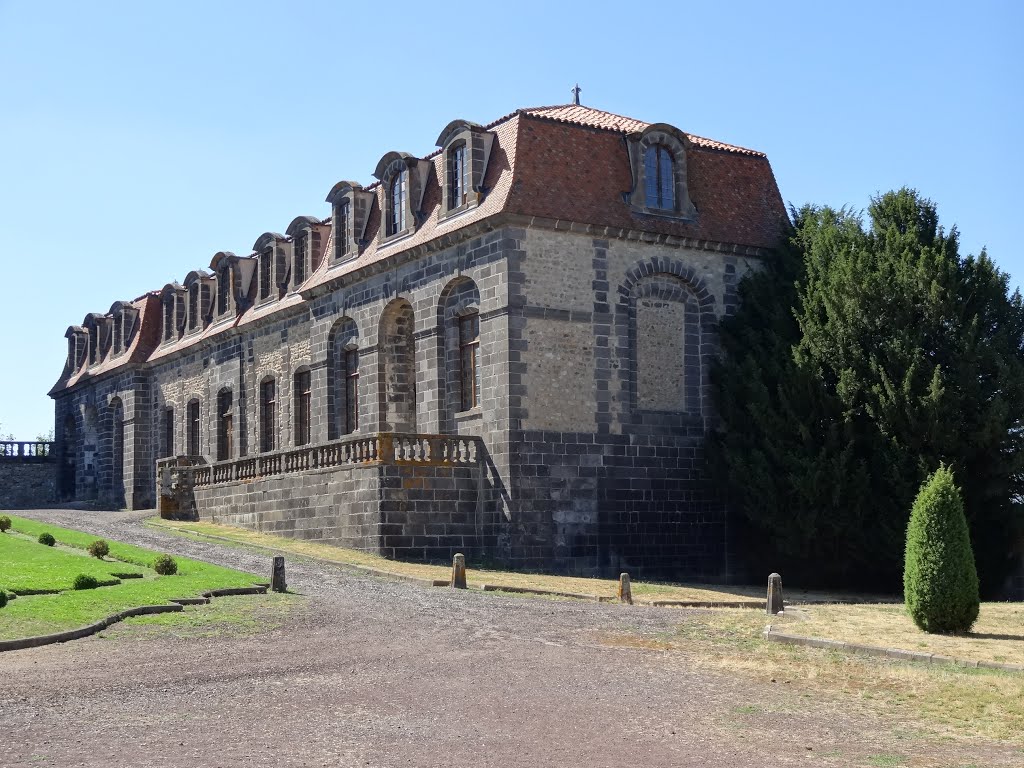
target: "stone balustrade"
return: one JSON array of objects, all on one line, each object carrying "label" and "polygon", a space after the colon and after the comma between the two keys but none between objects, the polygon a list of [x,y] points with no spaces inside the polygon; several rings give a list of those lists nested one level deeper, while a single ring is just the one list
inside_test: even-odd
[{"label": "stone balustrade", "polygon": [[55,443],[48,441],[0,441],[0,461],[13,461],[45,463],[54,461],[55,456]]},{"label": "stone balustrade", "polygon": [[479,438],[459,435],[431,435],[396,433],[379,433],[371,435],[345,438],[331,442],[208,464],[198,457],[178,457],[157,462],[158,477],[169,477],[187,468],[192,476],[192,486],[196,488],[243,480],[252,480],[312,470],[386,464],[436,466],[477,466],[483,457]]}]

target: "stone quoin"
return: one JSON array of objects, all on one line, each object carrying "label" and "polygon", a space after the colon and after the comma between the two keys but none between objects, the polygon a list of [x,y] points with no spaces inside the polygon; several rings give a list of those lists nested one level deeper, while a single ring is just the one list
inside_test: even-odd
[{"label": "stone quoin", "polygon": [[69,327],[67,364],[53,389],[59,494],[65,499],[92,499],[343,545],[397,557],[450,561],[457,551],[472,559],[571,572],[718,579],[726,564],[726,511],[704,475],[703,440],[714,419],[708,368],[718,352],[717,324],[737,307],[737,282],[776,247],[788,220],[770,165],[764,154],[584,106],[566,105],[518,110],[485,126],[457,119],[441,129],[436,149],[422,158],[394,150],[383,155],[368,184],[342,180],[328,193],[329,216],[297,216],[282,233],[265,232],[246,255],[220,251],[201,269]]}]

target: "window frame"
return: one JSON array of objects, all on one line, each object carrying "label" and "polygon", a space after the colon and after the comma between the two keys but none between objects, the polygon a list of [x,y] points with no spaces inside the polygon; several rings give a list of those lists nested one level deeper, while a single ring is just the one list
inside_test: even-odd
[{"label": "window frame", "polygon": [[194,457],[202,455],[201,447],[201,402],[198,398],[189,401],[186,407],[187,433],[186,438],[186,448],[188,455]]},{"label": "window frame", "polygon": [[277,432],[277,392],[276,379],[271,377],[263,380],[260,384],[259,399],[260,412],[259,417],[260,432],[259,439],[260,452],[265,453],[276,450],[277,444],[276,436]]},{"label": "window frame", "polygon": [[468,143],[464,140],[460,140],[453,143],[448,149],[446,153],[447,210],[452,211],[466,206],[469,201],[469,189],[471,185],[470,166],[468,156]]},{"label": "window frame", "polygon": [[233,458],[234,450],[234,425],[233,421],[234,409],[234,399],[232,389],[224,388],[217,394],[217,461],[228,461]]},{"label": "window frame", "polygon": [[168,406],[163,409],[162,429],[163,433],[162,455],[165,458],[174,456],[174,407]]},{"label": "window frame", "polygon": [[311,435],[312,399],[312,378],[311,371],[307,368],[296,372],[293,377],[293,389],[295,433],[294,443],[296,447],[308,445],[312,442]]},{"label": "window frame", "polygon": [[[457,316],[457,322],[459,365],[460,411],[464,412],[480,407],[481,377],[479,359],[480,337],[480,316],[478,312],[472,312]],[[467,325],[471,330],[471,334],[466,333]]]},{"label": "window frame", "polygon": [[345,410],[343,430],[342,434],[353,434],[359,429],[359,348],[345,348],[343,352],[345,399]]}]

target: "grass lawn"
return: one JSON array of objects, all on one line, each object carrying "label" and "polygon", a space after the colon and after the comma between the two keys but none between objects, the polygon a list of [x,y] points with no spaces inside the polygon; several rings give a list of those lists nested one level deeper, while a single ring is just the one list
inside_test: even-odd
[{"label": "grass lawn", "polygon": [[72,589],[75,577],[79,574],[93,575],[99,582],[114,583],[117,579],[115,573],[143,573],[142,569],[137,566],[109,560],[102,561],[87,555],[84,551],[66,548],[48,547],[33,540],[8,533],[0,536],[0,588],[10,592],[62,590]]},{"label": "grass lawn", "polygon": [[[185,558],[176,558],[179,572],[172,576],[160,576],[150,569],[154,559],[160,553],[109,540],[110,556],[123,562],[104,562],[18,538],[8,533],[0,536],[0,587],[17,591],[13,583],[24,589],[40,588],[34,584],[52,584],[70,572],[71,577],[92,567],[107,568],[106,572],[128,570],[143,572],[143,578],[126,580],[118,585],[91,590],[71,590],[51,595],[25,595],[11,601],[0,612],[0,640],[44,634],[86,625],[126,608],[166,602],[168,598],[194,597],[209,589],[250,586],[259,579],[253,575]],[[82,549],[97,538],[93,535],[52,526],[12,516],[13,530],[35,538],[43,530],[50,532],[60,544]],[[37,582],[33,581],[28,573],[36,574]],[[124,561],[137,567],[125,567]],[[53,558],[48,566],[45,558]]]},{"label": "grass lawn", "polygon": [[[766,622],[763,614],[747,609],[681,610],[685,617],[674,632],[657,634],[605,633],[596,638],[608,646],[649,649],[662,653],[659,663],[669,663],[676,653],[691,665],[763,683],[774,683],[782,690],[799,692],[822,711],[840,697],[847,709],[850,698],[861,701],[866,709],[933,735],[957,739],[983,738],[1002,740],[1024,747],[1024,674],[910,662],[766,642],[761,636]],[[839,612],[853,606],[834,606]],[[982,615],[991,604],[982,605]],[[786,627],[797,633],[797,626]]]},{"label": "grass lawn", "polygon": [[[329,562],[373,568],[393,574],[431,580],[450,579],[451,565],[438,565],[392,560],[375,554],[309,541],[287,538],[209,522],[166,521],[154,518],[147,522],[152,526],[193,536],[213,536],[239,544],[270,548]],[[614,580],[565,576],[474,568],[472,562],[467,562],[467,579],[469,586],[474,587],[490,584],[612,597],[616,596],[618,583]],[[764,590],[754,587],[703,585],[698,586],[634,581],[630,584],[636,602],[659,600],[713,601],[764,600]]]},{"label": "grass lawn", "polygon": [[982,603],[978,619],[969,635],[928,634],[919,630],[906,613],[903,604],[885,605],[815,605],[802,608],[791,617],[772,620],[773,628],[786,633],[935,654],[959,659],[980,660],[1024,665],[1024,603]]}]

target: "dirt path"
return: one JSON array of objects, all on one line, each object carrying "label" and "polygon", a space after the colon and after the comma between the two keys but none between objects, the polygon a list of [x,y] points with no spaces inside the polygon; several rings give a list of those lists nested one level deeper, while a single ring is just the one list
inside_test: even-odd
[{"label": "dirt path", "polygon": [[[665,632],[687,617],[684,611],[500,597],[372,579],[327,564],[289,561],[289,586],[309,597],[276,628],[242,636],[176,637],[124,627],[101,638],[0,655],[0,766],[532,766],[999,765],[1021,765],[1021,751],[994,744],[954,745],[914,737],[908,725],[856,711],[843,700],[809,701],[797,692],[698,670],[679,655],[602,646],[595,638],[605,631]],[[240,549],[181,539],[142,526],[140,514],[54,510],[23,514],[116,539],[268,575],[270,558]]]}]

